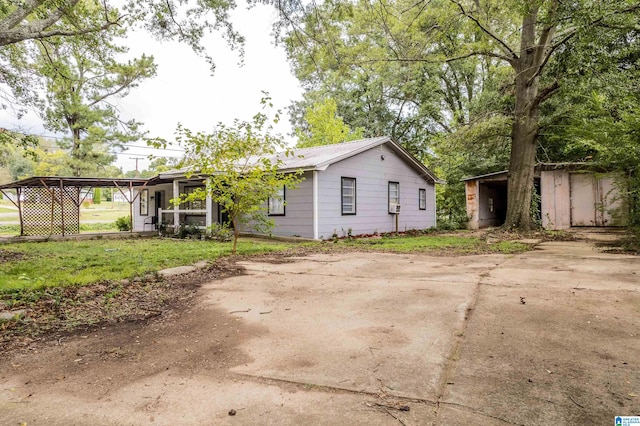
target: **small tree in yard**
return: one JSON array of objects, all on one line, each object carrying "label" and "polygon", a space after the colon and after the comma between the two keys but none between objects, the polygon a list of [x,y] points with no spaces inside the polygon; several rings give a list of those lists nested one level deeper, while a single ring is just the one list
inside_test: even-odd
[{"label": "small tree in yard", "polygon": [[[243,226],[248,226],[259,232],[266,232],[275,225],[267,216],[266,205],[269,197],[275,197],[283,186],[290,188],[295,187],[302,179],[302,172],[282,173],[278,171],[286,157],[291,156],[292,152],[286,148],[280,135],[272,134],[273,126],[279,119],[279,112],[272,121],[264,112],[258,112],[251,121],[235,120],[231,126],[219,123],[211,134],[195,133],[179,125],[177,139],[184,148],[186,153],[184,163],[190,167],[191,173],[207,176],[204,182],[204,188],[188,194],[182,194],[179,200],[172,200],[179,203],[205,199],[208,196],[220,206],[221,211],[227,214],[232,225],[234,233],[232,251],[235,255],[239,234]],[[261,99],[263,108],[272,106],[269,97]]]}]

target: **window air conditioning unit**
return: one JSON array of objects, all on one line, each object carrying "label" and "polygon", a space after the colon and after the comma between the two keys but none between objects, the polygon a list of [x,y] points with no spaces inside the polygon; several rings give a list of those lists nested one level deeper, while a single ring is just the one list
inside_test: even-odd
[{"label": "window air conditioning unit", "polygon": [[398,214],[400,213],[401,205],[396,203],[390,203],[389,206],[389,213],[394,214]]}]

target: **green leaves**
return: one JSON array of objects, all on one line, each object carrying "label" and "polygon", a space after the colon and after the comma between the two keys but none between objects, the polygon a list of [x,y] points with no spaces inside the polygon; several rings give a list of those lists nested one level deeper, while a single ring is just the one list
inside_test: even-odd
[{"label": "green leaves", "polygon": [[[115,158],[109,151],[114,148],[120,148],[128,142],[140,139],[143,134],[139,129],[139,123],[134,120],[126,121],[120,119],[118,110],[112,102],[112,98],[126,96],[131,88],[136,87],[140,81],[155,76],[156,68],[152,57],[144,55],[126,62],[119,62],[116,58],[128,50],[115,43],[116,38],[124,35],[124,31],[117,27],[108,27],[98,35],[79,37],[51,37],[38,43],[36,70],[42,77],[46,88],[45,108],[42,115],[47,128],[69,134],[69,138],[60,142],[62,147],[69,150],[70,155],[67,164],[74,176],[96,174],[98,169],[111,163]],[[99,19],[103,9],[90,2],[83,2],[76,14],[82,12],[84,20]]]},{"label": "green leaves", "polygon": [[[552,137],[545,104],[560,96],[571,98],[571,91],[584,84],[588,87],[598,80],[606,67],[600,59],[616,56],[621,69],[630,70],[637,59],[640,2],[636,0],[576,1],[540,0],[436,0],[425,2],[401,0],[347,1],[334,0],[297,8],[298,3],[287,3],[280,8],[284,18],[280,26],[293,68],[306,91],[306,100],[293,106],[294,120],[299,134],[309,133],[304,117],[307,109],[329,98],[335,100],[339,116],[351,127],[362,127],[368,136],[386,133],[397,139],[419,158],[427,159],[440,175],[450,177],[450,188],[439,192],[452,199],[439,198],[439,205],[450,205],[462,215],[463,187],[452,181],[472,171],[482,173],[511,167],[513,176],[533,176],[527,172],[535,163],[533,147],[540,132],[545,139],[545,146]],[[554,149],[544,151],[549,159],[562,152],[562,138],[567,141],[565,154],[593,151],[594,140],[574,137],[582,133],[577,129],[571,137],[559,130]],[[611,114],[597,109],[583,113],[593,125],[582,126],[600,139],[623,133],[612,120],[599,121],[595,118]],[[568,116],[576,115],[583,107],[595,105],[574,99],[557,108]],[[509,197],[519,206],[528,209],[528,200],[518,200],[530,182],[523,182],[524,187],[511,189]],[[527,210],[507,217],[526,216]],[[634,109],[617,108],[618,114]],[[567,117],[553,119],[566,124]],[[621,87],[611,79],[611,87]],[[617,82],[626,79],[619,73]]]},{"label": "green leaves", "polygon": [[302,172],[291,172],[283,173],[279,171],[284,159],[292,155],[279,135],[273,134],[273,123],[280,116],[277,111],[270,121],[267,113],[271,103],[267,93],[262,101],[263,110],[255,114],[252,121],[235,120],[231,127],[220,122],[212,133],[193,132],[182,126],[178,126],[176,139],[185,150],[185,160],[182,165],[189,168],[188,177],[202,176],[204,189],[198,189],[188,194],[182,194],[179,200],[173,200],[176,204],[203,200],[208,196],[228,215],[234,229],[234,253],[239,232],[246,226],[265,233],[273,224],[266,215],[266,204],[269,197],[276,196],[281,187],[294,188],[302,178]]},{"label": "green leaves", "polygon": [[360,127],[353,130],[343,122],[342,118],[337,116],[337,105],[333,99],[328,98],[307,108],[304,118],[306,124],[305,128],[298,127],[295,132],[298,139],[297,147],[308,147],[346,142],[363,138],[364,133],[364,129]]}]

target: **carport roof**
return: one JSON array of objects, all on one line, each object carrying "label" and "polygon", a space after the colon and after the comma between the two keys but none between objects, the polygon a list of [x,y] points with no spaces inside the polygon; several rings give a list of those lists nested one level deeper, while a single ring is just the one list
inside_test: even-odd
[{"label": "carport roof", "polygon": [[508,170],[502,170],[504,171],[500,171],[486,174],[477,176],[469,177],[461,179],[461,181],[466,182],[464,181],[476,180],[485,178],[489,178],[498,177],[501,175],[506,175],[508,172]]},{"label": "carport roof", "polygon": [[99,187],[130,186],[141,186],[156,183],[157,178],[148,179],[144,178],[108,178],[86,177],[71,177],[49,176],[40,177],[36,176],[5,184],[0,185],[0,189],[13,189],[31,187],[55,187],[59,186],[88,187]]}]

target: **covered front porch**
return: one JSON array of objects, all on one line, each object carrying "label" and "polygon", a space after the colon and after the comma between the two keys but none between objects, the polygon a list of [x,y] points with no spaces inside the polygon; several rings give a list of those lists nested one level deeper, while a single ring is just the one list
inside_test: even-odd
[{"label": "covered front porch", "polygon": [[134,213],[133,230],[140,232],[152,230],[158,230],[168,233],[177,233],[180,227],[193,227],[200,230],[205,230],[215,223],[228,223],[228,217],[208,195],[206,199],[187,202],[176,205],[172,201],[179,199],[182,194],[189,194],[199,189],[204,189],[207,177],[201,176],[191,176],[162,174],[157,177],[145,188],[140,188],[137,201],[134,205]]}]

